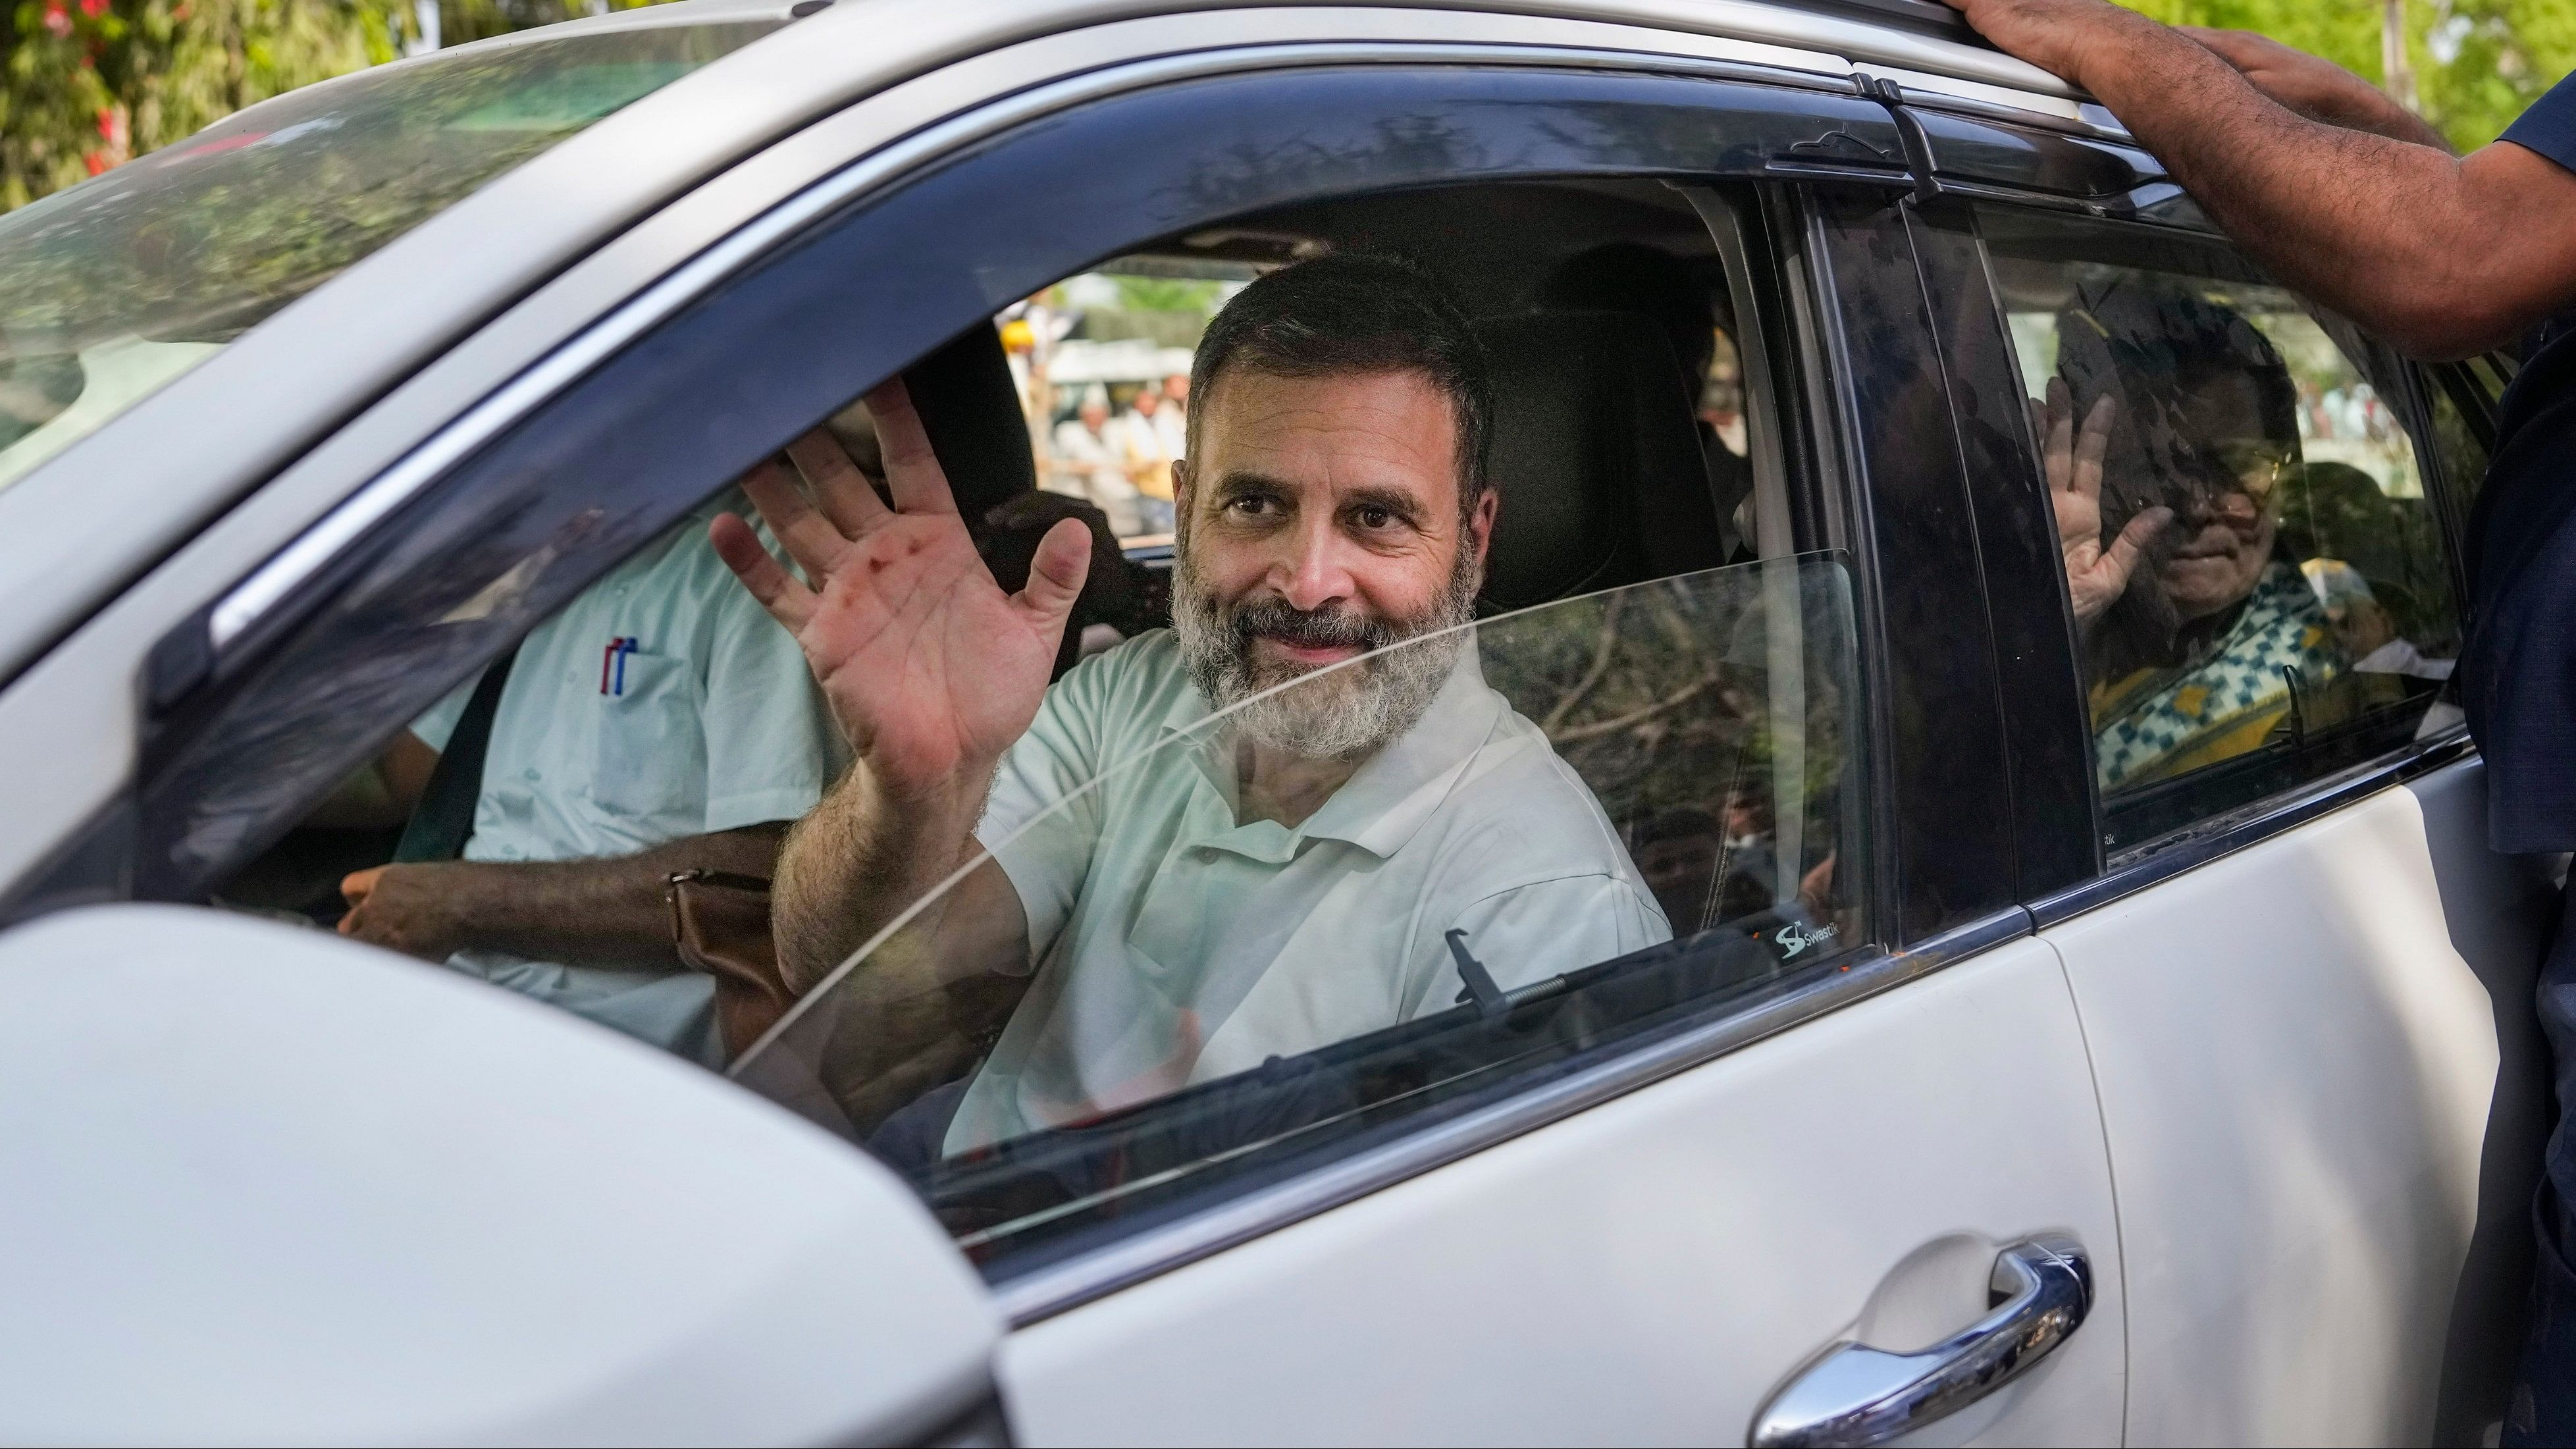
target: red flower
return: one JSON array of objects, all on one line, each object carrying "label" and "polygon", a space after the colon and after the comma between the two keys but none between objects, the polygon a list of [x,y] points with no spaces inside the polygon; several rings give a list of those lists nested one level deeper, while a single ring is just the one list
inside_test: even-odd
[{"label": "red flower", "polygon": [[84,16],[95,19],[102,15],[107,9],[108,0],[80,0],[80,8]]},{"label": "red flower", "polygon": [[53,0],[47,6],[43,19],[44,26],[58,37],[70,35],[72,28],[72,23],[67,11],[60,0]]},{"label": "red flower", "polygon": [[93,151],[85,154],[83,160],[91,176],[97,176],[109,167],[109,162],[103,153]]}]

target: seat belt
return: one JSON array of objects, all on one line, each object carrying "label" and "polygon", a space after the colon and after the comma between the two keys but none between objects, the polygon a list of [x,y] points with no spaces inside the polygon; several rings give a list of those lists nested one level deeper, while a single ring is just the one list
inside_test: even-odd
[{"label": "seat belt", "polygon": [[424,787],[423,792],[403,830],[392,858],[395,863],[457,860],[473,830],[484,766],[497,707],[516,654],[515,646],[488,666],[476,685]]}]

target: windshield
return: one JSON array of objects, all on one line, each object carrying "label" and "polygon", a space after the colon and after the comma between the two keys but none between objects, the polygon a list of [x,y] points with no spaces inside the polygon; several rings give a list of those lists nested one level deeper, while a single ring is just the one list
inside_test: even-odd
[{"label": "windshield", "polygon": [[[1180,635],[1157,630],[1093,656],[1062,679],[993,782],[970,861],[825,980],[736,1069],[736,1076],[905,1170],[973,1253],[1012,1252],[1459,1099],[1507,1076],[1566,1069],[1604,1041],[1827,971],[1870,931],[1839,864],[1857,844],[1846,791],[1858,709],[1847,570],[1838,556],[1820,554],[1706,570],[1552,603],[1370,651],[1211,712],[1188,680]],[[1325,765],[1287,744],[1349,720],[1387,720],[1379,742]]]},{"label": "windshield", "polygon": [[465,50],[321,84],[221,122],[196,136],[0,218],[0,486],[6,486],[187,370],[266,317],[505,171],[629,103],[769,32],[778,22],[761,21],[594,32]]}]

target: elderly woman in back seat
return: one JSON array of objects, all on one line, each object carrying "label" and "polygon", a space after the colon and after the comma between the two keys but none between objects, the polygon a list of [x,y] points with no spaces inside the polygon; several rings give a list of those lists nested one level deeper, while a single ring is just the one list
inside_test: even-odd
[{"label": "elderly woman in back seat", "polygon": [[2350,714],[2350,664],[2318,591],[2279,547],[2283,498],[2302,468],[2294,384],[2276,349],[2245,317],[2184,288],[2127,274],[2085,288],[2059,315],[2059,372],[2037,409],[2049,488],[2064,551],[2070,600],[2087,666],[2098,776],[2105,790],[2146,785],[2254,750],[2297,711],[2305,728]]}]

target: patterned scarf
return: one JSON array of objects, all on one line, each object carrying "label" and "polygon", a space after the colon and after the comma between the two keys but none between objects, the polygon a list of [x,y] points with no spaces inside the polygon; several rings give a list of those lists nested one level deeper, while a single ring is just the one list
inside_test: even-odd
[{"label": "patterned scarf", "polygon": [[2235,622],[2202,659],[2177,668],[2141,669],[2118,681],[2093,687],[2091,702],[2099,780],[2105,790],[2141,785],[2172,777],[2259,747],[2290,710],[2288,669],[2296,671],[2302,694],[2322,688],[2347,668],[2316,595],[2298,569],[2277,560],[2268,565]]}]

